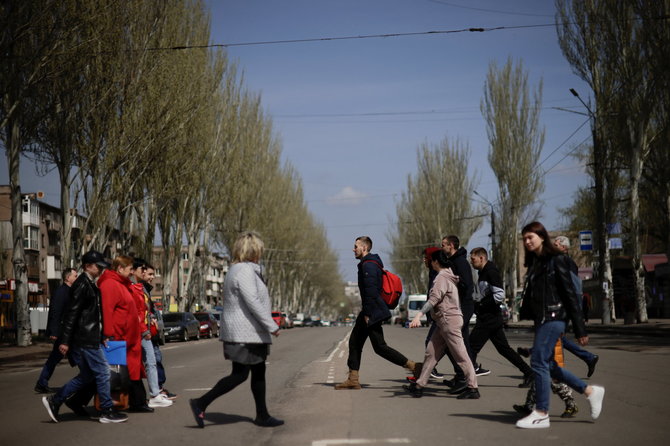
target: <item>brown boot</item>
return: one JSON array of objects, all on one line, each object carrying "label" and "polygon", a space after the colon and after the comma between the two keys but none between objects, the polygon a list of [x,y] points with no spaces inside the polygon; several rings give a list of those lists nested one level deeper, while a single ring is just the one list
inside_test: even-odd
[{"label": "brown boot", "polygon": [[415,362],[411,360],[407,360],[406,364],[403,366],[410,371],[416,376],[416,370],[418,369],[420,375],[421,366],[422,368],[422,363],[415,363]]},{"label": "brown boot", "polygon": [[335,389],[338,390],[347,389],[351,389],[360,390],[361,386],[359,380],[359,370],[349,370],[348,378],[343,382],[335,385]]}]

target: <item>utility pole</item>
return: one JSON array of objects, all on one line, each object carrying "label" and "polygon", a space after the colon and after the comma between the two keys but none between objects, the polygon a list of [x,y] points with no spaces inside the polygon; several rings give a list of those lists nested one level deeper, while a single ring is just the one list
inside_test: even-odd
[{"label": "utility pole", "polygon": [[489,257],[492,261],[495,249],[495,243],[496,239],[495,238],[496,234],[495,229],[495,219],[494,206],[490,201],[480,194],[475,190],[472,192],[481,198],[490,206],[491,210],[490,219],[491,217],[491,231],[489,235],[491,239],[491,246],[489,254]]},{"label": "utility pole", "polygon": [[606,216],[606,204],[604,186],[604,169],[602,165],[605,154],[604,148],[598,134],[598,130],[596,116],[575,90],[571,88],[570,92],[574,96],[583,104],[588,111],[591,122],[592,135],[593,141],[593,162],[595,190],[596,212],[596,226],[598,257],[598,279],[602,288],[602,325],[608,325],[612,323],[614,309],[613,300],[613,296],[612,277]]}]

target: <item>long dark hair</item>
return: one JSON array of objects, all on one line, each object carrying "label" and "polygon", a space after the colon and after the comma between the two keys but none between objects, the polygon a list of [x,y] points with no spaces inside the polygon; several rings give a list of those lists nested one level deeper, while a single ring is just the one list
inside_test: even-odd
[{"label": "long dark hair", "polygon": [[438,262],[439,266],[443,268],[452,268],[453,270],[452,263],[448,258],[446,254],[441,249],[437,251],[434,251],[431,255],[431,259]]},{"label": "long dark hair", "polygon": [[[544,225],[540,222],[534,221],[524,226],[521,232],[522,236],[527,233],[534,233],[540,237],[543,240],[542,245],[542,250],[543,256],[552,256],[560,253],[551,242],[551,239]],[[528,250],[524,244],[525,255],[524,262],[524,267],[530,267],[538,257],[535,253]]]}]

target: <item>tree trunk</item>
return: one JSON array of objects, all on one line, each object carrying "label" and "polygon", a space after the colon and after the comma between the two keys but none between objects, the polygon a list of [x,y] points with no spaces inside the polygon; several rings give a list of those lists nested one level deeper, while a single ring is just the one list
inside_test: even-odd
[{"label": "tree trunk", "polygon": [[648,322],[648,318],[646,304],[645,282],[644,267],[641,260],[642,252],[640,228],[639,186],[644,162],[642,156],[643,144],[634,144],[631,163],[631,237],[633,244],[633,263],[634,291],[637,310],[637,318],[640,323],[644,323]]},{"label": "tree trunk", "polygon": [[74,262],[76,255],[72,251],[72,221],[75,217],[70,214],[70,191],[69,170],[70,166],[59,166],[60,188],[60,203],[62,223],[60,230],[60,242],[61,250],[62,268],[75,267]]},{"label": "tree trunk", "polygon": [[6,129],[7,139],[6,152],[10,183],[12,215],[11,221],[12,227],[13,252],[12,254],[15,285],[14,296],[16,315],[16,337],[18,346],[28,346],[32,344],[30,317],[28,303],[28,283],[27,266],[25,261],[22,200],[20,184],[20,162],[21,146],[19,138],[20,132],[18,122],[13,118],[8,120]]}]

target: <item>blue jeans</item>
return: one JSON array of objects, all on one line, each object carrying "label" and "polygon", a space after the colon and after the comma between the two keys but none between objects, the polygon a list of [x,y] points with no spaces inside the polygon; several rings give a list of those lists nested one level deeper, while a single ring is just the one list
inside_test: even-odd
[{"label": "blue jeans", "polygon": [[44,365],[40,375],[38,379],[37,384],[44,387],[48,387],[48,382],[52,375],[56,367],[64,357],[59,350],[60,343],[57,341],[55,341],[52,350],[49,355]]},{"label": "blue jeans", "polygon": [[582,348],[577,344],[569,340],[567,336],[563,336],[561,339],[563,344],[563,348],[576,356],[583,361],[587,363],[592,361],[595,357],[595,355],[587,351]]},{"label": "blue jeans", "polygon": [[160,391],[158,380],[156,361],[153,344],[151,340],[143,339],[141,340],[142,354],[142,360],[144,364],[146,373],[150,396],[154,397],[158,395]]},{"label": "blue jeans", "polygon": [[162,362],[162,352],[161,352],[158,344],[153,344],[154,353],[156,360],[157,369],[158,381],[159,388],[163,389],[163,386],[166,381],[166,377],[164,368]]},{"label": "blue jeans", "polygon": [[534,341],[531,354],[531,366],[535,374],[536,400],[536,410],[546,412],[550,409],[549,408],[551,389],[551,382],[552,378],[569,386],[579,393],[583,393],[587,384],[565,369],[558,366],[554,359],[554,348],[557,342],[564,332],[566,325],[564,321],[546,321],[536,329]]},{"label": "blue jeans", "polygon": [[61,404],[70,396],[95,380],[97,392],[100,400],[100,405],[102,409],[109,409],[113,407],[113,402],[110,391],[110,368],[101,345],[96,348],[83,348],[71,347],[73,351],[73,358],[76,358],[80,370],[79,374],[65,384],[54,396],[54,403]]}]

